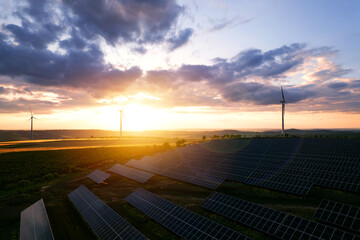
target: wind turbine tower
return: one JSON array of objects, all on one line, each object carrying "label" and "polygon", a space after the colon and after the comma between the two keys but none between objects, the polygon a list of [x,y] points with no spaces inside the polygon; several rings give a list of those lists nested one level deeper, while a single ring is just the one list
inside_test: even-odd
[{"label": "wind turbine tower", "polygon": [[120,138],[122,138],[122,117],[124,116],[125,117],[123,110],[120,110]]},{"label": "wind turbine tower", "polygon": [[284,122],[285,108],[285,103],[286,103],[284,95],[283,89],[281,86],[282,100],[283,101],[280,101],[282,105],[282,136],[285,136],[284,126]]},{"label": "wind turbine tower", "polygon": [[29,120],[31,120],[31,140],[33,140],[33,120],[36,119],[38,119],[34,117],[32,112],[30,107],[30,112],[31,116]]}]

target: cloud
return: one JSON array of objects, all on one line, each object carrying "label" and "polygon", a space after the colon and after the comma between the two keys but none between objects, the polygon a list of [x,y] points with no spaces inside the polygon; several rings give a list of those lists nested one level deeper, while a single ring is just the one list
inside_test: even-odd
[{"label": "cloud", "polygon": [[13,35],[17,43],[23,45],[28,45],[34,48],[36,48],[43,49],[47,47],[47,45],[53,42],[58,38],[58,34],[60,33],[60,29],[58,26],[51,24],[46,24],[42,29],[37,31],[33,31],[29,30],[30,29],[26,27],[28,23],[26,24],[23,23],[23,27],[22,27],[12,24],[5,25],[5,29],[11,32]]},{"label": "cloud", "polygon": [[102,97],[108,94],[115,94],[119,92],[123,92],[143,74],[142,70],[136,66],[130,66],[125,69],[120,69],[105,61],[105,57],[100,46],[102,43],[101,39],[105,39],[108,44],[115,45],[125,43],[130,43],[136,46],[132,50],[143,55],[147,50],[144,44],[160,44],[167,41],[173,50],[185,44],[189,39],[193,32],[190,28],[175,32],[177,20],[185,9],[174,0],[158,0],[154,1],[138,0],[127,0],[123,1],[111,0],[106,1],[74,0],[53,1],[45,0],[29,0],[17,7],[13,17],[18,17],[19,21],[4,23],[0,38],[0,75],[12,77],[14,81],[20,80],[34,85],[85,90],[95,97]]},{"label": "cloud", "polygon": [[118,41],[123,42],[154,43],[159,42],[164,40],[167,33],[176,22],[183,9],[175,0],[157,0],[153,1],[139,0],[127,0],[121,1],[113,0],[103,1],[81,0],[63,0],[64,4],[70,9],[74,17],[70,20],[72,24],[76,26],[84,37],[91,39],[101,35],[109,44],[115,45]]},{"label": "cloud", "polygon": [[250,49],[241,52],[231,59],[215,59],[214,64],[212,65],[183,65],[176,71],[177,77],[187,81],[203,81],[205,80],[215,85],[220,84],[230,83],[239,79],[245,79],[250,77],[273,78],[280,78],[283,73],[288,72],[292,69],[302,64],[304,60],[301,51],[305,48],[305,44],[293,44],[289,46],[285,46],[269,51],[263,52],[259,49]]},{"label": "cloud", "polygon": [[329,83],[328,86],[329,88],[338,89],[342,89],[348,86],[348,84],[344,82],[332,82],[334,83]]},{"label": "cloud", "polygon": [[0,86],[0,94],[4,94],[8,93],[8,90],[5,88]]},{"label": "cloud", "polygon": [[25,81],[36,85],[66,87],[81,89],[86,89],[95,95],[109,91],[124,91],[126,87],[142,75],[142,71],[136,66],[126,70],[121,70],[115,69],[112,65],[104,63],[103,54],[97,45],[88,45],[86,50],[68,49],[67,54],[58,54],[45,49],[34,49],[22,45],[14,46],[1,41],[0,44],[0,63],[0,74],[13,77],[21,77]]},{"label": "cloud", "polygon": [[[227,101],[234,102],[242,102],[247,104],[262,105],[270,105],[279,104],[281,97],[280,86],[268,85],[255,82],[248,82],[246,83],[240,83],[232,84],[227,86],[222,89],[222,95]],[[314,91],[305,88],[299,87],[290,87],[285,89],[284,88],[286,103],[296,103],[303,100],[316,95]]]},{"label": "cloud", "polygon": [[222,30],[229,27],[235,27],[242,24],[245,24],[253,20],[253,18],[242,19],[238,17],[234,17],[230,19],[213,19],[211,18],[210,17],[209,22],[211,26],[209,29],[210,32],[213,32]]},{"label": "cloud", "polygon": [[194,32],[192,28],[187,28],[185,29],[180,31],[177,36],[176,36],[172,38],[168,39],[169,47],[170,50],[172,51],[186,44],[189,40],[193,33]]},{"label": "cloud", "polygon": [[351,72],[351,69],[343,69],[339,66],[338,65],[334,68],[326,69],[319,71],[315,72],[310,76],[314,79],[322,81],[340,77],[347,74]]},{"label": "cloud", "polygon": [[[359,93],[352,91],[360,86],[359,80],[352,80],[342,81],[338,79],[343,73],[339,74],[338,70],[343,68],[334,64],[326,57],[332,57],[335,51],[330,48],[323,47],[319,49],[308,49],[305,44],[295,44],[287,45],[264,52],[259,49],[247,49],[228,59],[220,58],[214,59],[212,65],[194,65],[184,64],[177,69],[167,70],[159,70],[148,72],[145,78],[147,84],[162,87],[164,94],[168,88],[172,90],[171,96],[162,96],[166,101],[166,105],[181,106],[195,105],[202,106],[245,107],[249,110],[253,106],[266,108],[278,105],[281,99],[280,81],[284,87],[286,103],[293,104],[302,109],[319,111],[325,99],[330,103],[337,103],[336,107],[342,105],[342,111],[352,111],[350,106],[354,107],[356,102],[360,103],[358,99]],[[305,78],[303,84],[292,85],[285,82],[288,77],[297,76],[301,78],[310,72],[304,72],[304,66],[317,58],[326,59],[326,66],[332,74],[322,80],[315,83],[306,83]],[[314,71],[310,75],[317,71],[316,63],[321,68],[325,66],[323,61],[312,63]],[[350,107],[344,107],[348,101]],[[326,106],[327,109],[339,110]]]}]

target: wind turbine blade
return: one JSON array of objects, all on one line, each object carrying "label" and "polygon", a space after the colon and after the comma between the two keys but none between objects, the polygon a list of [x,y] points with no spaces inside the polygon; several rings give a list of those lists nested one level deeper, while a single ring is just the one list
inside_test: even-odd
[{"label": "wind turbine blade", "polygon": [[126,118],[124,112],[122,110],[122,114],[124,118],[125,120]]},{"label": "wind turbine blade", "polygon": [[29,110],[31,114],[31,117],[33,117],[33,115],[32,110],[30,104],[29,106]]},{"label": "wind turbine blade", "polygon": [[284,102],[285,100],[283,89],[281,85],[282,98]]}]

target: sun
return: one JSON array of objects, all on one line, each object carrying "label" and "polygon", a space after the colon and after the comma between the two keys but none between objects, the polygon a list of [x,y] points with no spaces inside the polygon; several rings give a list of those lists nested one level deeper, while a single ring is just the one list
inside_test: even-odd
[{"label": "sun", "polygon": [[95,118],[99,118],[102,128],[105,124],[109,130],[119,130],[120,124],[120,110],[122,109],[124,113],[123,122],[122,120],[123,127],[123,131],[141,131],[155,129],[159,127],[159,121],[164,115],[163,111],[160,111],[149,106],[142,105],[138,104],[129,104],[124,107],[116,106],[110,106],[100,107],[97,112],[98,112],[98,116]]}]

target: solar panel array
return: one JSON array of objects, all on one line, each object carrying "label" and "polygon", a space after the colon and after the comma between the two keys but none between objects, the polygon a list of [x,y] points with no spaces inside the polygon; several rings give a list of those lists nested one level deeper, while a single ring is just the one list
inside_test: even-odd
[{"label": "solar panel array", "polygon": [[101,183],[109,177],[111,176],[111,175],[103,171],[97,169],[95,170],[87,176],[89,178],[95,182],[97,183]]},{"label": "solar panel array", "polygon": [[274,235],[276,231],[279,227],[286,216],[286,213],[272,209],[253,203],[237,198],[232,197],[218,192],[213,192],[202,204],[201,206],[209,210],[234,220],[248,226],[271,235]]},{"label": "solar panel array", "polygon": [[30,206],[21,212],[20,229],[20,240],[50,240],[54,239],[52,232],[47,214],[43,200],[44,199],[40,199],[40,200]]},{"label": "solar panel array", "polygon": [[131,225],[112,209],[102,201],[94,194],[88,189],[82,185],[81,186],[69,194],[68,196],[75,206],[92,229],[99,239],[107,239],[111,240],[116,239],[148,239]]},{"label": "solar panel array", "polygon": [[324,222],[332,224],[352,230],[360,233],[360,207],[340,203],[328,200],[322,200],[317,210],[313,216]]},{"label": "solar panel array", "polygon": [[284,240],[293,239],[352,239],[359,239],[360,237],[344,231],[317,223],[276,210],[253,203],[237,198],[220,193],[214,192],[205,200],[201,206],[209,210],[234,220],[238,222],[251,227],[255,229]]},{"label": "solar panel array", "polygon": [[179,236],[184,239],[251,239],[244,235],[204,217],[155,195],[141,188],[138,188],[125,199],[129,203],[161,224]]},{"label": "solar panel array", "polygon": [[118,164],[116,164],[111,168],[108,170],[117,174],[131,179],[141,183],[144,183],[150,179],[153,175],[152,173],[146,172],[136,169],[122,165]]},{"label": "solar panel array", "polygon": [[293,194],[304,196],[308,194],[313,185],[355,192],[360,192],[360,141],[356,139],[328,139],[271,138],[267,139],[254,139],[250,141],[245,139],[217,140],[202,144],[195,144],[158,154],[138,160],[132,160],[125,165],[212,189],[217,188],[225,179]]}]

